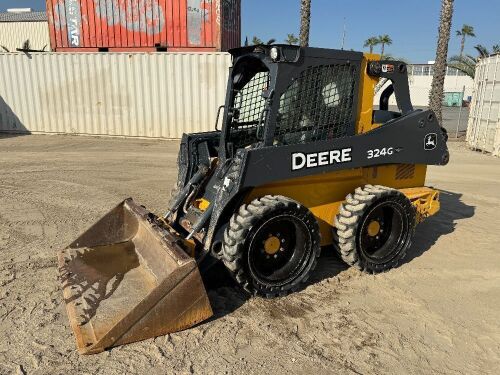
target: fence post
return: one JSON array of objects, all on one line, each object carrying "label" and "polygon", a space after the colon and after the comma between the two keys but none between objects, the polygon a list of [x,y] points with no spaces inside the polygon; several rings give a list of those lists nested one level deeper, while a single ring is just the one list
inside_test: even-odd
[{"label": "fence post", "polygon": [[461,100],[459,113],[457,125],[456,129],[456,133],[455,138],[458,139],[459,128],[460,126],[461,118],[463,107],[463,100],[465,92],[465,85],[463,86],[462,95],[462,100]]}]

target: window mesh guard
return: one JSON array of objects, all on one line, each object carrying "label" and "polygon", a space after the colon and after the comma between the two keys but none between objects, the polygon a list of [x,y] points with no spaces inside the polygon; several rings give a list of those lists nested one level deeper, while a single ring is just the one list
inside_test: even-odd
[{"label": "window mesh guard", "polygon": [[348,64],[326,65],[311,67],[302,72],[300,76],[295,80],[281,96],[275,135],[275,139],[278,143],[293,144],[338,138],[349,135],[348,131],[351,124],[354,98],[355,76],[356,67]]},{"label": "window mesh guard", "polygon": [[234,118],[231,125],[231,129],[230,140],[236,149],[248,146],[258,141],[257,136],[257,129],[261,116],[261,114],[265,107],[266,101],[262,96],[263,91],[268,89],[270,76],[268,71],[264,72],[259,72],[236,94],[233,106],[238,112],[238,118]]}]

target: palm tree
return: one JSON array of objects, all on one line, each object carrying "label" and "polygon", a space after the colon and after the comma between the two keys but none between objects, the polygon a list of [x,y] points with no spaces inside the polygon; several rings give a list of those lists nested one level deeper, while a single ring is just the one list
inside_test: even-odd
[{"label": "palm tree", "polygon": [[287,44],[292,45],[297,45],[299,41],[299,40],[293,33],[291,34],[287,34],[287,37],[284,42]]},{"label": "palm tree", "polygon": [[370,54],[373,53],[373,49],[376,45],[380,44],[380,41],[378,37],[373,37],[375,36],[368,38],[364,43],[364,48],[369,47],[370,53]]},{"label": "palm tree", "polygon": [[438,36],[438,40],[434,68],[434,72],[429,99],[429,108],[433,110],[440,124],[442,121],[442,102],[444,94],[444,83],[446,75],[447,59],[453,13],[454,0],[442,0]]},{"label": "palm tree", "polygon": [[500,53],[500,45],[498,44],[497,44],[493,46],[493,53]]},{"label": "palm tree", "polygon": [[462,56],[452,56],[449,60],[448,66],[456,69],[460,71],[473,79],[474,79],[475,75],[475,70],[477,62],[479,58],[476,58],[470,55],[466,54]]},{"label": "palm tree", "polygon": [[301,15],[300,38],[300,44],[303,48],[309,46],[310,18],[311,20],[311,0],[301,0]]},{"label": "palm tree", "polygon": [[381,44],[382,45],[381,50],[381,56],[385,55],[384,54],[385,48],[386,45],[390,45],[392,44],[392,40],[390,36],[386,34],[385,34],[378,37],[379,44]]},{"label": "palm tree", "polygon": [[461,43],[460,56],[462,56],[464,51],[466,37],[475,37],[474,30],[473,26],[468,25],[464,23],[461,30],[457,30],[456,33],[457,36],[461,37]]},{"label": "palm tree", "polygon": [[262,45],[263,43],[263,41],[259,38],[255,36],[254,36],[252,40],[252,44],[255,45]]},{"label": "palm tree", "polygon": [[[478,57],[474,57],[470,55],[466,54],[461,56],[454,56],[450,58],[449,62],[449,66],[458,70],[462,72],[473,79],[474,79],[475,75],[475,70],[476,66],[480,59],[488,57],[491,55],[488,49],[482,45],[477,45],[473,47],[478,51]],[[500,52],[499,49],[495,52],[495,48],[500,47],[496,44],[493,48],[493,53],[496,53]]]}]

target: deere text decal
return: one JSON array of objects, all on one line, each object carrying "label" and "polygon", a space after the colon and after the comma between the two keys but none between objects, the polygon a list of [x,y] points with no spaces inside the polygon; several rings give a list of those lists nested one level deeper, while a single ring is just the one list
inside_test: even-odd
[{"label": "deere text decal", "polygon": [[291,158],[292,166],[292,171],[300,170],[306,167],[306,169],[324,166],[344,163],[352,161],[352,155],[351,157],[352,148],[343,148],[345,149],[340,149],[321,152],[307,153],[307,154],[299,152],[293,153]]}]

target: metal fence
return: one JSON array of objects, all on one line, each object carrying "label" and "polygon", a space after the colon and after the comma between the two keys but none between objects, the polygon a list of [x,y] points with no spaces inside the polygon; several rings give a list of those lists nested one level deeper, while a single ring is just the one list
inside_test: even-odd
[{"label": "metal fence", "polygon": [[231,64],[230,55],[225,53],[52,53],[29,54],[18,53],[14,54],[0,54],[0,132],[58,133],[161,138],[171,139],[181,137],[184,132],[207,131],[213,129],[218,106],[224,103],[228,69]]},{"label": "metal fence", "polygon": [[489,152],[496,156],[500,156],[500,54],[487,58],[481,59],[476,67],[474,93],[470,111],[468,127],[466,139],[469,146],[473,148]]}]

